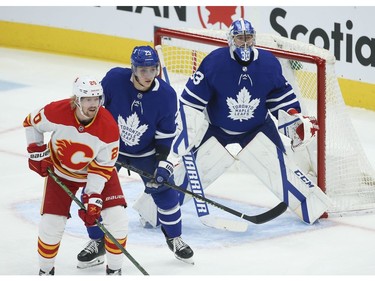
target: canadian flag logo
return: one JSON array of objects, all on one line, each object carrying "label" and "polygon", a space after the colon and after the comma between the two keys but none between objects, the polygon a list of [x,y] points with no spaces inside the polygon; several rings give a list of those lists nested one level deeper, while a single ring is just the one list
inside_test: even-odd
[{"label": "canadian flag logo", "polygon": [[203,27],[209,29],[224,29],[224,30],[228,29],[231,23],[235,20],[240,18],[244,18],[244,6],[197,6],[199,19]]}]

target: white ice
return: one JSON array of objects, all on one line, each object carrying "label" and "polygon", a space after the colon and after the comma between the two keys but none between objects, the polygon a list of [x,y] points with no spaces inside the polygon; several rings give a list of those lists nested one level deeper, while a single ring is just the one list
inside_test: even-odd
[{"label": "white ice", "polygon": [[[370,214],[324,219],[313,225],[305,225],[289,210],[274,221],[261,225],[249,224],[247,232],[239,233],[219,230],[203,226],[198,219],[192,201],[183,207],[183,238],[195,251],[195,266],[176,260],[167,247],[160,229],[145,229],[140,226],[137,215],[131,206],[144,189],[139,178],[135,173],[128,177],[126,170],[121,170],[120,178],[129,206],[130,229],[128,239],[127,250],[151,276],[196,275],[201,279],[205,276],[234,276],[238,278],[271,276],[275,277],[301,278],[340,275],[351,278],[355,275],[364,278],[375,274],[375,214]],[[28,169],[25,138],[22,121],[29,112],[52,101],[70,97],[73,78],[81,74],[93,74],[100,78],[111,68],[120,64],[116,63],[14,49],[0,48],[0,96],[1,100],[0,117],[0,223],[0,254],[0,275],[32,277],[39,273],[37,244],[39,213],[43,188],[43,179]],[[206,191],[206,196],[227,206],[248,214],[261,213],[278,203],[277,199],[250,174],[232,171],[225,174]],[[73,202],[71,213],[56,261],[56,275],[80,275],[79,278],[105,274],[104,265],[82,270],[77,268],[76,256],[88,240],[85,229],[77,215],[77,207]],[[349,112],[366,153],[372,165],[375,166],[375,112],[356,108],[349,108]],[[135,277],[143,274],[125,257],[123,269],[124,278]],[[240,219],[210,206],[211,213],[233,220]]]}]

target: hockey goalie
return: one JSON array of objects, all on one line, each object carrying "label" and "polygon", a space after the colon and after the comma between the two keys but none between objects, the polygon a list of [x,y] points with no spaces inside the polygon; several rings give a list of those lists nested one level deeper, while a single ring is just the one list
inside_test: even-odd
[{"label": "hockey goalie", "polygon": [[[324,214],[330,206],[330,200],[315,183],[308,170],[300,168],[294,158],[294,154],[299,154],[315,139],[318,129],[317,119],[302,114],[300,104],[292,87],[283,75],[280,63],[272,53],[255,47],[255,30],[250,22],[242,18],[233,22],[228,33],[228,47],[218,48],[206,56],[186,84],[180,97],[179,124],[178,133],[173,144],[173,153],[180,158],[192,153],[195,157],[197,169],[201,179],[203,188],[207,187],[237,161],[253,173],[304,222],[312,224]],[[175,172],[175,183],[191,190],[185,165],[177,165]],[[236,142],[242,148],[236,156],[227,151],[226,146]],[[287,152],[278,128],[289,141],[291,149]],[[279,121],[279,127],[275,121]]]},{"label": "hockey goalie", "polygon": [[[220,48],[207,55],[195,73],[187,83],[180,99],[181,131],[174,144],[174,152],[181,156],[191,149],[199,148],[195,151],[198,170],[202,177],[203,187],[207,187],[230,166],[232,161],[238,161],[250,170],[282,201],[288,204],[289,208],[306,223],[313,223],[330,207],[330,200],[320,189],[305,169],[299,168],[293,158],[311,143],[316,136],[318,128],[317,120],[313,117],[301,115],[301,107],[292,87],[284,77],[279,62],[271,53],[254,47],[255,31],[250,22],[240,19],[232,23],[228,36],[229,47]],[[280,130],[289,138],[292,150],[288,154],[271,115],[279,121]],[[243,149],[234,157],[224,148],[231,143],[238,143]],[[183,182],[176,171],[176,183]]]}]

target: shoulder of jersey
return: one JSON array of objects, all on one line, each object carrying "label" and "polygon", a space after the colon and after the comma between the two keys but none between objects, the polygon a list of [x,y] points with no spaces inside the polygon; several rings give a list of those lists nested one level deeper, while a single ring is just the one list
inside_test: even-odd
[{"label": "shoulder of jersey", "polygon": [[109,130],[115,129],[118,130],[117,123],[113,116],[112,115],[108,110],[103,107],[102,106],[99,110],[98,114],[100,118],[100,120],[99,120],[102,126]]},{"label": "shoulder of jersey", "polygon": [[276,58],[270,51],[258,48],[257,49],[259,53],[259,57],[260,56],[264,59],[276,59]]},{"label": "shoulder of jersey", "polygon": [[74,119],[73,110],[71,107],[70,99],[63,99],[65,100],[61,100],[52,102],[44,107],[44,113],[48,120],[54,123],[58,123],[65,124],[70,123],[70,121],[73,117]]},{"label": "shoulder of jersey", "polygon": [[130,68],[116,67],[109,70],[106,75],[107,77],[111,77],[122,76],[122,77],[126,76],[130,74],[131,76],[131,72],[132,72]]},{"label": "shoulder of jersey", "polygon": [[210,53],[210,56],[213,57],[227,55],[229,56],[229,47],[220,47],[222,48],[218,48],[214,50]]},{"label": "shoulder of jersey", "polygon": [[175,89],[169,84],[160,78],[158,76],[159,86],[160,84],[159,88],[158,92],[159,92],[163,95],[164,95],[169,98],[170,100],[172,96],[176,96],[177,95]]},{"label": "shoulder of jersey", "polygon": [[208,64],[212,64],[216,65],[221,63],[226,64],[227,62],[230,58],[229,51],[229,47],[223,47],[216,49],[209,53],[204,59],[205,63]]},{"label": "shoulder of jersey", "polygon": [[100,107],[99,112],[98,112],[93,124],[89,126],[87,132],[93,135],[94,135],[106,143],[110,143],[118,141],[119,137],[119,130],[116,122],[108,110],[103,107]]}]

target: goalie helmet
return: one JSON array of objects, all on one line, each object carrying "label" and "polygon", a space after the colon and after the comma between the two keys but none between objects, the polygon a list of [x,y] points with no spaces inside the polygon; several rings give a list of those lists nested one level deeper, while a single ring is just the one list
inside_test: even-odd
[{"label": "goalie helmet", "polygon": [[250,22],[241,18],[241,19],[234,21],[231,25],[229,29],[228,35],[227,37],[229,46],[231,51],[237,55],[242,61],[246,62],[250,60],[250,56],[252,51],[252,48],[255,44],[255,37],[256,33],[253,27]]},{"label": "goalie helmet", "polygon": [[158,56],[156,52],[152,47],[148,46],[138,46],[133,49],[133,51],[131,57],[131,64],[133,73],[136,74],[137,67],[150,67],[155,66],[157,69],[157,76],[159,73],[159,68],[160,64]]}]

